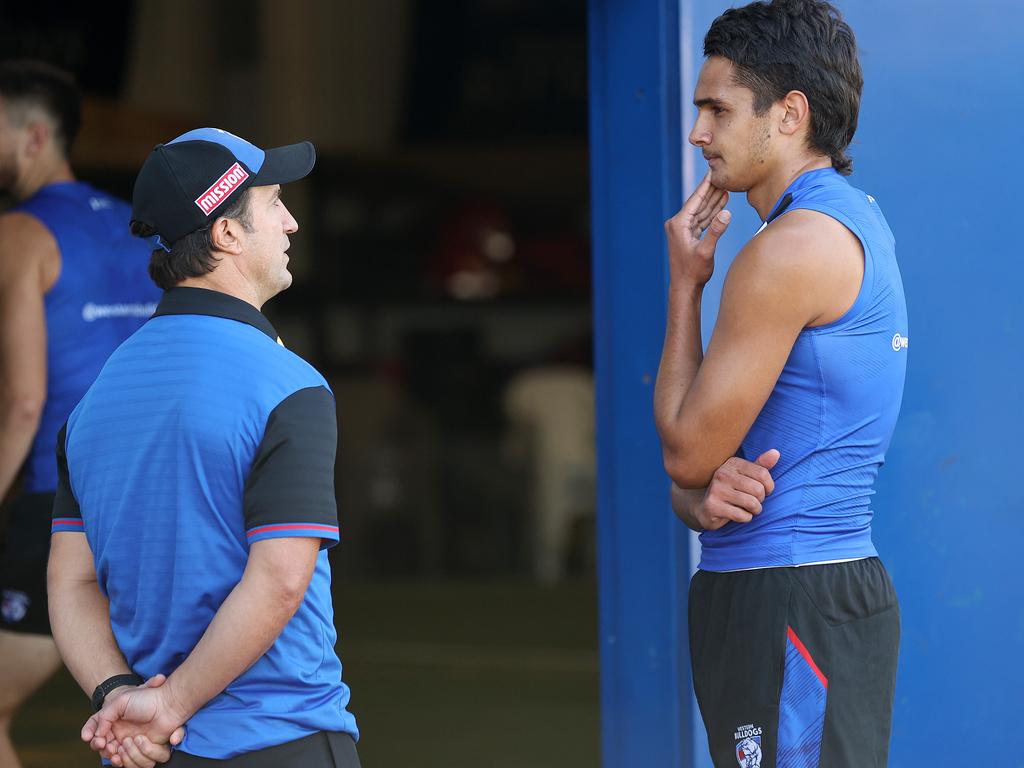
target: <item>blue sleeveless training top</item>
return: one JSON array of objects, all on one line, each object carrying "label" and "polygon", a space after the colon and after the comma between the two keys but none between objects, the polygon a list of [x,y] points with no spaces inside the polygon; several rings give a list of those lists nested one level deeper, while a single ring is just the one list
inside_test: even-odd
[{"label": "blue sleeveless training top", "polygon": [[129,234],[130,206],[83,182],[62,182],[46,186],[29,199],[11,209],[35,216],[54,235],[61,255],[61,270],[58,280],[45,297],[45,314],[47,333],[47,395],[40,423],[25,465],[24,492],[53,492],[57,483],[55,456],[56,435],[111,353],[153,313],[161,293],[147,275],[151,246]]},{"label": "blue sleeveless training top", "polygon": [[873,485],[891,438],[901,404],[909,343],[906,305],[892,233],[874,199],[854,188],[832,168],[805,172],[790,185],[773,211],[815,210],[835,218],[857,236],[864,250],[864,275],[861,289],[850,311],[836,321],[823,326],[805,328],[796,341],[778,382],[740,447],[740,455],[751,462],[768,449],[779,448],[782,457],[772,472],[776,491],[766,499],[762,513],[746,524],[730,523],[720,529],[701,533],[702,555],[699,568],[716,571],[792,565],[875,556],[871,535]]}]

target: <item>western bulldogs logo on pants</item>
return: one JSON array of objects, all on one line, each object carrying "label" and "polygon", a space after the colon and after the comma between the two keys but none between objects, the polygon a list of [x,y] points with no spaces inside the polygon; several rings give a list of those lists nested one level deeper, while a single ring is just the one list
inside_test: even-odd
[{"label": "western bulldogs logo on pants", "polygon": [[760,768],[762,760],[762,752],[760,746],[760,736],[748,738],[741,741],[737,746],[737,759],[741,768]]},{"label": "western bulldogs logo on pants", "polygon": [[733,737],[737,740],[736,749],[736,755],[740,768],[761,768],[762,760],[761,738],[762,728],[749,724],[736,729]]}]

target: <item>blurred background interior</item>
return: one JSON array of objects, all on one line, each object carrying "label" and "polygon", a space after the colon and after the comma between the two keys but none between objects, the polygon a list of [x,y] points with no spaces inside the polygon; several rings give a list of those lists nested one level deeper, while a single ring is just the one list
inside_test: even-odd
[{"label": "blurred background interior", "polygon": [[[590,766],[598,764],[598,701],[594,559],[595,490],[587,136],[586,7],[584,0],[111,0],[103,4],[17,3],[0,1],[0,58],[42,57],[75,73],[85,95],[83,129],[72,156],[77,175],[127,199],[137,170],[150,148],[196,126],[219,126],[269,147],[309,138],[320,155],[312,177],[288,187],[284,198],[301,225],[290,251],[294,285],[264,308],[286,344],[324,372],[336,394],[340,426],[337,484],[343,543],[333,550],[339,649],[363,734],[360,750],[365,766]],[[87,701],[65,675],[47,686],[15,724],[14,738],[33,766],[94,765],[75,735],[87,713]]]}]

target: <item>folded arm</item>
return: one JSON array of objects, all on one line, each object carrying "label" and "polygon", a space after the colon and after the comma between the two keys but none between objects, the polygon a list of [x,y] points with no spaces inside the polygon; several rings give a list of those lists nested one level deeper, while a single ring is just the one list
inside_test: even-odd
[{"label": "folded arm", "polygon": [[770,472],[780,457],[779,451],[772,449],[762,454],[754,463],[733,456],[715,471],[711,483],[707,488],[693,489],[684,489],[673,483],[671,487],[671,499],[673,511],[688,527],[695,531],[715,530],[730,522],[747,523],[762,512],[764,500],[774,491],[774,481]]},{"label": "folded arm", "polygon": [[837,260],[842,266],[853,265],[847,254],[834,254],[839,239],[848,247],[851,234],[831,219],[833,226],[823,223],[824,215],[806,211],[794,211],[752,240],[737,256],[726,278],[717,322],[705,356],[701,360],[693,353],[700,340],[699,305],[693,310],[694,285],[674,280],[670,288],[670,316],[656,394],[656,422],[661,438],[666,470],[678,488],[698,489],[708,486],[716,469],[733,456],[770,395],[802,329],[838,317],[835,307],[851,303],[850,286],[859,287],[859,279],[851,277],[852,268],[836,270]]}]

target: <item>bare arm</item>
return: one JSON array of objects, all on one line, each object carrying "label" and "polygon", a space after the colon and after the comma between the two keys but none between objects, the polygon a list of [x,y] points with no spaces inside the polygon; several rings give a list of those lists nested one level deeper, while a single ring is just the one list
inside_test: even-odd
[{"label": "bare arm", "polygon": [[693,489],[682,489],[673,482],[671,486],[671,503],[674,512],[687,527],[696,532],[701,532],[707,529],[700,520],[702,510],[702,504],[709,488]]},{"label": "bare arm", "polygon": [[[65,664],[85,693],[90,696],[98,685],[111,677],[131,671],[114,638],[109,619],[109,603],[99,588],[94,567],[94,558],[86,537],[80,533],[57,532],[52,537],[47,582],[52,633]],[[107,748],[105,756],[112,757],[115,765],[142,768],[170,760],[170,749],[164,745],[145,742],[140,745],[122,745],[105,739],[89,745],[97,751]],[[107,698],[110,702],[133,687],[127,685],[110,691]],[[183,734],[171,734],[170,743],[179,743]],[[164,681],[161,675],[149,682],[158,686]],[[128,750],[127,756],[113,754],[120,749]]]},{"label": "bare arm", "polygon": [[38,220],[25,214],[14,213],[0,216],[0,497],[4,496],[10,488],[28,453],[39,423],[46,394],[46,332],[43,296],[55,281],[59,271],[59,255],[55,239]]},{"label": "bare arm", "polygon": [[72,532],[59,532],[52,535],[47,578],[47,585],[52,633],[65,664],[84,692],[90,696],[98,685],[112,676],[130,673],[131,669],[117,645],[110,624],[108,599],[101,593],[97,580],[92,552],[85,534]]},{"label": "bare arm", "polygon": [[[728,226],[729,214],[724,208],[728,201],[728,193],[713,187],[710,182],[710,176],[706,176],[692,196],[688,199],[679,213],[665,224],[669,248],[669,265],[670,281],[666,333],[655,389],[655,420],[664,443],[666,430],[670,427],[678,413],[682,400],[697,374],[703,359],[701,320],[701,305],[704,286],[714,271],[714,254],[718,239]],[[706,482],[697,487],[708,486]]]},{"label": "bare arm", "polygon": [[167,680],[168,693],[188,718],[212,698],[220,693],[268,650],[302,603],[316,564],[321,542],[320,538],[279,538],[254,542],[251,546],[249,559],[241,581],[222,604],[201,640],[178,669]]},{"label": "bare arm", "polygon": [[[863,256],[851,233],[829,217],[811,211],[795,211],[783,217],[749,243],[736,258],[726,280],[718,319],[707,353],[696,369],[678,362],[679,351],[669,349],[668,333],[660,376],[665,378],[656,415],[667,473],[680,488],[707,487],[716,469],[733,456],[773,389],[800,332],[806,327],[836,319],[855,299],[863,269]],[[670,290],[682,292],[688,289],[685,283]]]}]

